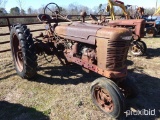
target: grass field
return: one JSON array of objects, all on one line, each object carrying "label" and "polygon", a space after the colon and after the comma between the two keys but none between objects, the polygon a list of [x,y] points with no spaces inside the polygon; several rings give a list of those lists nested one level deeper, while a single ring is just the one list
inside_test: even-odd
[{"label": "grass field", "polygon": [[[108,120],[112,119],[107,116],[98,109],[94,105],[91,100],[89,88],[92,81],[96,79],[98,75],[93,73],[89,74],[82,71],[81,67],[77,65],[66,66],[62,66],[59,61],[55,57],[52,63],[47,63],[43,57],[43,56],[38,58],[38,64],[39,64],[37,77],[33,80],[29,80],[23,79],[16,75],[10,51],[5,53],[0,53],[0,120],[60,120]],[[128,56],[128,74],[132,81],[137,85],[139,90],[139,94],[136,98],[132,99],[127,99],[126,102],[127,103],[126,108],[128,110],[135,111],[144,109],[151,110],[155,109],[156,113],[156,116],[141,116],[143,115],[135,116],[137,115],[125,117],[125,113],[122,119],[145,120],[156,119],[160,119],[160,38],[156,38],[146,38],[142,40],[146,43],[148,47],[146,55],[139,57],[134,57]],[[0,37],[0,41],[8,41],[10,36],[3,36],[5,37]],[[10,48],[9,44],[1,45],[0,50]],[[0,28],[0,32],[8,32],[8,28]],[[34,26],[29,26],[29,28],[34,29],[39,28],[39,24]],[[33,34],[38,35],[38,32]],[[43,26],[40,27],[43,28]]]}]

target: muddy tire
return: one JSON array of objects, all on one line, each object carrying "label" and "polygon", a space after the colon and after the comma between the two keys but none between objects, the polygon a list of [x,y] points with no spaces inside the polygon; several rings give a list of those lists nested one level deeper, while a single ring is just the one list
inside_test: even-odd
[{"label": "muddy tire", "polygon": [[138,41],[133,41],[131,44],[131,45],[129,49],[129,53],[134,56],[140,56],[145,54],[147,49],[147,48],[146,44],[142,41],[136,40]]},{"label": "muddy tire", "polygon": [[125,102],[124,102],[125,100],[123,95],[116,84],[112,81],[109,79],[102,77],[103,78],[99,78],[94,81],[91,86],[91,97],[94,104],[101,110],[109,116],[115,118],[119,118],[122,114],[125,108]]},{"label": "muddy tire", "polygon": [[16,71],[19,76],[26,79],[30,79],[34,77],[35,76],[37,71],[36,72],[37,66],[37,56],[36,56],[34,43],[32,37],[32,36],[29,29],[27,29],[27,26],[19,24],[17,24],[12,26],[10,34],[10,42],[12,55]]}]

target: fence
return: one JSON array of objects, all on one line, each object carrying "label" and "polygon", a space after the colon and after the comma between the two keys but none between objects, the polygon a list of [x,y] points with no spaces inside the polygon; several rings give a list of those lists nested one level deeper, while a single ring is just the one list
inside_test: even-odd
[{"label": "fence", "polygon": [[[3,26],[0,22],[0,27],[8,27],[9,31],[10,31],[10,27],[13,22],[11,23],[11,21],[9,20],[13,19],[17,19],[17,18],[21,19],[25,19],[32,18],[36,19],[36,22],[32,22],[24,23],[22,24],[26,25],[41,24],[42,24],[42,22],[38,22],[37,16],[36,15],[32,16],[0,16],[0,20],[4,20],[2,21],[7,20],[3,23],[6,23],[5,25],[3,24]],[[80,20],[80,15],[69,15],[70,19],[74,20],[72,21]],[[7,33],[0,33],[0,36],[5,36],[10,34],[10,32],[9,32]],[[31,32],[42,31],[46,29],[37,29],[35,30],[31,30]],[[0,45],[6,44],[11,42],[9,41],[1,42],[0,40]],[[6,49],[8,50],[1,50],[0,53],[10,51],[10,49]],[[89,18],[89,14],[87,17],[87,21]],[[98,17],[101,15],[96,15]],[[108,19],[110,18],[109,16]]]}]

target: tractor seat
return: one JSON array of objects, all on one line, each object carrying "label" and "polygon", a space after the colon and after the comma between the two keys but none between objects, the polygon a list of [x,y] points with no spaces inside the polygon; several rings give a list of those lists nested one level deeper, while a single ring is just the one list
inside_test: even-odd
[{"label": "tractor seat", "polygon": [[115,0],[115,2],[120,4],[124,4],[124,2],[117,0]]},{"label": "tractor seat", "polygon": [[49,15],[45,14],[40,14],[36,17],[42,22],[46,21],[50,21],[51,19],[51,17]]}]

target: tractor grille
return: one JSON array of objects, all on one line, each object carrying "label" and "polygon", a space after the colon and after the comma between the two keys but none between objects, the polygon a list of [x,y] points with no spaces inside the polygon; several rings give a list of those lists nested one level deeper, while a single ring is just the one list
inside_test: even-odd
[{"label": "tractor grille", "polygon": [[108,41],[106,61],[106,69],[117,70],[124,67],[126,65],[126,61],[129,47],[130,43],[130,41],[122,40],[118,40],[120,41]]}]

